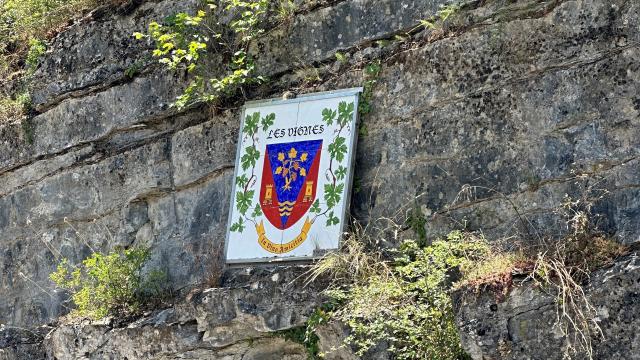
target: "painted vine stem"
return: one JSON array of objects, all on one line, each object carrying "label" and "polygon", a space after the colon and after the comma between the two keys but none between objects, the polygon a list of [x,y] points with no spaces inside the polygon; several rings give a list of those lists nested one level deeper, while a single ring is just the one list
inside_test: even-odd
[{"label": "painted vine stem", "polygon": [[[329,167],[326,172],[327,179],[331,182],[324,185],[324,192],[323,197],[325,202],[326,208],[322,209],[317,198],[310,211],[316,214],[311,222],[314,223],[319,217],[323,216],[327,218],[326,225],[331,226],[339,224],[340,220],[335,214],[334,207],[341,201],[345,186],[344,181],[347,173],[347,169],[343,164],[346,158],[348,151],[346,138],[342,134],[343,130],[349,132],[352,130],[349,124],[354,114],[354,103],[340,102],[337,110],[328,108],[323,109],[322,113],[323,121],[329,126],[333,126],[334,122],[338,125],[338,129],[334,138],[328,149],[330,156],[330,162]],[[335,168],[337,162],[338,168]]]},{"label": "painted vine stem", "polygon": [[[230,231],[243,233],[247,221],[257,225],[255,218],[262,216],[262,210],[259,203],[253,205],[253,200],[255,193],[254,186],[257,180],[255,169],[257,161],[260,158],[261,154],[257,146],[257,132],[260,125],[265,133],[275,122],[276,117],[274,113],[269,114],[261,118],[260,112],[256,112],[246,116],[243,129],[243,142],[250,138],[252,143],[244,149],[244,154],[240,160],[240,164],[244,173],[235,179],[236,185],[242,190],[236,191],[235,198],[236,208],[241,215],[236,222],[232,224]],[[253,207],[252,213],[248,216],[247,213]]]}]

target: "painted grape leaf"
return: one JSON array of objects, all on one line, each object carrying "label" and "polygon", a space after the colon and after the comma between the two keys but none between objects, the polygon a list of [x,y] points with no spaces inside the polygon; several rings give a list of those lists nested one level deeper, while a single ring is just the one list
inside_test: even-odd
[{"label": "painted grape leaf", "polygon": [[310,209],[310,212],[318,214],[321,212],[320,204],[318,199],[317,198]]},{"label": "painted grape leaf", "polygon": [[233,232],[238,232],[242,233],[243,232],[245,227],[244,224],[243,219],[241,216],[236,223],[232,224],[231,228],[229,229]]},{"label": "painted grape leaf", "polygon": [[271,113],[262,119],[261,123],[263,131],[267,131],[269,127],[273,125],[275,121],[275,113]]},{"label": "painted grape leaf", "polygon": [[260,153],[254,145],[250,146],[245,149],[245,153],[241,158],[241,165],[243,170],[246,170],[251,167],[255,167],[257,161],[260,157]]},{"label": "painted grape leaf", "polygon": [[348,104],[345,102],[341,102],[339,103],[338,112],[339,114],[337,122],[342,127],[346,126],[351,119],[353,118],[354,108],[354,103],[352,102]]},{"label": "painted grape leaf", "polygon": [[256,205],[253,211],[252,216],[254,218],[262,216],[263,214],[260,204],[256,204]]},{"label": "painted grape leaf", "polygon": [[332,125],[334,120],[336,117],[337,113],[336,111],[329,108],[326,108],[322,111],[323,121],[327,123],[327,125]]},{"label": "painted grape leaf", "polygon": [[249,180],[246,175],[246,174],[241,175],[243,176],[238,176],[236,179],[236,185],[240,187],[245,187],[247,184]]},{"label": "painted grape leaf", "polygon": [[251,205],[254,194],[254,190],[249,190],[251,191],[243,192],[237,192],[236,197],[236,206],[239,212],[243,215],[245,215]]},{"label": "painted grape leaf", "polygon": [[331,157],[335,159],[339,162],[343,161],[348,150],[346,143],[346,138],[338,136],[332,144],[329,145],[328,149]]},{"label": "painted grape leaf", "polygon": [[338,180],[344,180],[344,179],[346,176],[347,170],[345,166],[340,165],[337,170],[336,169],[335,175]]},{"label": "painted grape leaf", "polygon": [[328,215],[326,225],[329,226],[337,225],[340,222],[338,218],[335,216],[333,211],[331,211]]},{"label": "painted grape leaf", "polygon": [[328,208],[333,208],[341,199],[341,195],[344,189],[344,184],[340,184],[336,185],[332,184],[325,184],[324,189],[324,198]]},{"label": "painted grape leaf", "polygon": [[257,112],[251,115],[247,115],[244,127],[242,131],[248,135],[252,136],[257,132],[260,119],[260,114],[261,113]]}]

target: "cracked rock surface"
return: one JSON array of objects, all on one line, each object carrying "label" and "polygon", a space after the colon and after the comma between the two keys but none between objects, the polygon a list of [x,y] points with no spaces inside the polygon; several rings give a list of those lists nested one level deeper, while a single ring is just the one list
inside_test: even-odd
[{"label": "cracked rock surface", "polygon": [[[408,205],[418,207],[426,218],[426,234],[433,238],[463,227],[484,232],[489,238],[536,236],[541,233],[561,234],[567,227],[552,214],[567,195],[579,196],[584,181],[608,192],[593,208],[600,228],[611,237],[630,245],[640,240],[640,2],[625,0],[574,0],[470,1],[440,29],[416,30],[417,21],[433,16],[447,0],[307,0],[298,2],[304,11],[271,32],[252,48],[261,74],[272,79],[268,85],[247,93],[248,100],[276,97],[293,87],[299,93],[363,86],[362,67],[381,58],[382,70],[367,100],[373,110],[361,119],[351,210],[356,219],[371,223],[384,216],[404,224]],[[102,8],[56,36],[34,75],[33,101],[38,113],[27,126],[16,122],[0,123],[0,325],[29,328],[49,323],[65,313],[66,294],[56,291],[48,277],[62,257],[77,264],[94,250],[109,251],[116,246],[145,245],[152,249],[151,267],[166,269],[172,289],[183,294],[221,273],[240,112],[236,109],[216,111],[203,107],[178,112],[169,106],[187,83],[183,75],[166,72],[142,54],[151,44],[136,42],[131,35],[155,19],[194,8],[196,1],[140,0],[119,9]],[[273,348],[262,334],[298,325],[309,306],[301,304],[299,309],[275,308],[269,316],[243,311],[239,314],[252,325],[219,325],[216,317],[192,314],[155,330],[149,324],[115,330],[106,325],[88,327],[58,329],[50,341],[65,359],[100,353],[94,346],[104,343],[105,354],[133,338],[145,343],[166,335],[171,348],[146,350],[130,359],[186,353],[193,358],[205,358],[212,349],[227,346],[242,354],[252,354],[238,334],[259,338],[267,354]],[[228,308],[202,308],[222,319],[242,302],[247,310],[263,301],[242,290],[249,282],[214,292]],[[305,70],[314,66],[322,80],[305,87]],[[299,346],[277,339],[288,352],[276,356],[299,356]],[[17,347],[18,342],[0,342],[0,358]],[[545,300],[537,294],[523,294],[530,304]],[[500,344],[482,339],[481,354],[494,354],[483,348]],[[619,316],[624,309],[612,307],[608,316]],[[400,43],[396,35],[409,32],[413,35]],[[297,295],[310,291],[301,287],[289,290]],[[563,342],[550,335],[550,348]],[[336,51],[343,53],[346,61],[336,61]],[[211,69],[220,72],[213,55]],[[415,237],[408,229],[400,237]],[[230,358],[257,358],[253,354]],[[300,302],[314,302],[302,295]]]},{"label": "cracked rock surface", "polygon": [[[548,293],[527,283],[512,290],[504,300],[498,302],[496,294],[486,292],[479,295],[460,292],[457,297],[457,311],[456,320],[459,327],[464,348],[475,359],[563,359],[564,351],[570,344],[573,334],[566,338],[556,325],[557,315],[555,297]],[[640,337],[635,330],[640,326],[640,257],[634,253],[618,261],[615,265],[592,274],[586,290],[586,296],[597,312],[596,322],[602,331],[602,336],[593,336],[594,359],[640,359],[638,348]],[[586,354],[578,353],[574,358],[586,358]]]},{"label": "cracked rock surface", "polygon": [[88,323],[61,325],[46,337],[44,343],[47,359],[243,359],[273,359],[302,360],[307,359],[307,351],[303,345],[286,339],[279,331],[304,326],[308,316],[322,301],[319,294],[326,284],[319,282],[305,287],[306,291],[299,291],[304,281],[301,275],[309,268],[303,267],[259,269],[250,268],[228,272],[223,287],[213,288],[191,292],[187,299],[172,307],[154,312],[128,324],[98,323]]}]

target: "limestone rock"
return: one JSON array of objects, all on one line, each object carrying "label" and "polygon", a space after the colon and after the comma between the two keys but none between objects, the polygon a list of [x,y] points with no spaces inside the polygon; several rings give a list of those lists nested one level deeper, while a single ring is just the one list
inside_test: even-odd
[{"label": "limestone rock", "polygon": [[327,285],[320,282],[303,286],[306,267],[270,269],[242,269],[227,273],[225,287],[191,292],[186,300],[170,308],[157,311],[128,324],[84,322],[60,326],[47,336],[44,345],[49,359],[260,359],[307,359],[307,352],[303,345],[287,340],[277,332],[306,325],[307,316],[323,301],[319,294],[321,289]]},{"label": "limestone rock", "polygon": [[[553,213],[567,195],[580,197],[589,186],[607,192],[592,208],[600,230],[627,245],[640,241],[640,45],[640,2],[625,0],[578,0],[468,1],[440,29],[416,29],[419,20],[429,18],[450,1],[386,0],[299,1],[299,14],[271,31],[250,50],[257,58],[258,72],[271,80],[267,85],[245,92],[248,100],[279,96],[290,89],[300,93],[363,86],[362,68],[379,58],[383,68],[364,100],[373,110],[361,118],[351,210],[356,219],[374,225],[381,217],[397,222],[399,231],[380,241],[382,246],[395,246],[398,240],[419,235],[407,230],[407,215],[413,207],[421,211],[429,239],[459,228],[482,231],[490,238],[535,238],[540,234],[561,235],[567,224]],[[146,245],[153,250],[149,268],[166,269],[171,289],[182,296],[204,283],[217,284],[220,278],[240,112],[236,109],[220,112],[201,106],[180,111],[169,106],[190,79],[161,69],[145,52],[152,44],[133,40],[132,33],[143,30],[151,20],[194,9],[198,1],[137,0],[122,8],[102,7],[53,39],[33,78],[33,101],[39,114],[26,123],[0,123],[0,324],[35,328],[66,313],[67,294],[57,291],[47,276],[63,257],[76,264],[93,251],[108,251],[119,245]],[[103,325],[60,328],[49,338],[55,353],[72,358],[130,355],[129,359],[162,356],[166,358],[259,358],[249,344],[255,344],[263,356],[301,356],[301,347],[281,339],[266,339],[273,332],[301,325],[316,301],[314,290],[273,281],[238,273],[222,282],[224,287],[199,293],[190,300],[125,328]],[[485,329],[480,343],[464,340],[473,354],[496,354],[500,337]],[[601,311],[633,325],[633,317],[614,303]],[[549,304],[545,297],[522,288],[513,294],[534,304]],[[12,356],[34,344],[11,342],[0,356]],[[300,85],[307,69],[322,75],[317,85]],[[512,323],[512,333],[525,340],[536,336]],[[523,324],[549,325],[545,315],[523,320]],[[215,54],[209,54],[212,74],[223,71]],[[633,298],[623,287],[607,286],[608,291],[623,293],[630,304]],[[630,335],[619,335],[623,350],[635,341]],[[344,52],[346,61],[337,61],[336,51]],[[132,338],[146,346],[136,351]],[[165,348],[149,345],[166,339]],[[331,341],[333,329],[322,335]],[[471,314],[462,325],[473,324]],[[396,37],[410,31],[412,38]],[[228,354],[216,346],[228,346]]]},{"label": "limestone rock", "polygon": [[[498,301],[496,295],[486,291],[478,295],[460,292],[457,297],[458,306],[456,319],[460,332],[464,349],[475,359],[564,359],[564,355],[569,345],[573,344],[573,332],[566,338],[557,326],[556,300],[553,295],[527,283],[512,290],[503,301]],[[618,261],[615,265],[592,274],[586,289],[586,297],[597,312],[596,322],[602,331],[603,337],[598,336],[594,327],[593,346],[595,359],[640,359],[640,354],[637,350],[637,344],[640,339],[633,329],[640,327],[640,303],[637,299],[640,289],[638,281],[640,274],[640,257],[635,253]],[[586,353],[573,354],[574,358],[586,358]]]}]

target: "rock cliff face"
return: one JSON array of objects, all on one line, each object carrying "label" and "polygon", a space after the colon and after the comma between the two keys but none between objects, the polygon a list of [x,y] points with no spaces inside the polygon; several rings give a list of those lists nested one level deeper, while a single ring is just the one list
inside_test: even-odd
[{"label": "rock cliff face", "polygon": [[[474,359],[563,359],[564,351],[569,346],[574,334],[565,337],[557,326],[557,303],[555,297],[539,288],[527,284],[515,289],[502,301],[497,300],[495,294],[487,292],[477,296],[467,294],[458,296],[460,310],[457,316],[457,322],[462,334],[462,341],[465,348]],[[621,260],[613,266],[599,271],[592,275],[586,291],[590,302],[597,312],[596,322],[602,332],[601,336],[593,336],[594,359],[640,359],[638,348],[640,338],[634,330],[640,327],[638,295],[640,291],[638,276],[640,269],[640,259],[636,253]]]},{"label": "rock cliff face", "polygon": [[[584,183],[609,192],[595,207],[601,229],[628,245],[640,241],[640,28],[640,3],[627,0],[471,1],[439,29],[418,31],[415,24],[436,13],[445,0],[335,0],[331,1],[298,1],[301,11],[291,21],[275,29],[256,47],[259,71],[272,82],[249,95],[250,99],[279,96],[287,89],[305,92],[362,86],[362,66],[381,58],[383,68],[368,100],[374,110],[363,117],[355,171],[356,183],[352,204],[353,216],[366,222],[389,216],[402,223],[409,208],[418,207],[427,221],[426,232],[430,238],[460,227],[484,231],[489,237],[520,236],[563,232],[563,225],[551,215],[566,194],[578,195]],[[168,106],[184,87],[184,79],[155,65],[131,35],[153,20],[196,7],[196,1],[139,1],[117,8],[100,8],[56,37],[35,74],[33,98],[38,114],[28,124],[0,123],[0,324],[0,359],[28,358],[34,341],[44,336],[10,329],[49,323],[65,312],[64,295],[55,291],[48,277],[62,256],[77,263],[94,250],[106,251],[118,245],[145,244],[153,249],[152,265],[167,270],[173,289],[185,291],[201,283],[214,283],[222,271],[221,249],[224,241],[239,119],[239,110],[214,111],[203,107],[178,113]],[[301,324],[317,300],[310,289],[281,289],[267,278],[226,285],[234,288],[204,291],[183,306],[154,314],[125,328],[103,325],[59,328],[50,336],[46,352],[50,358],[175,358],[179,352],[186,358],[236,359],[305,358],[300,345],[264,334]],[[476,358],[499,358],[492,343],[471,336],[466,344]],[[286,292],[305,294],[282,304],[300,304],[292,314],[274,299],[291,295]],[[303,86],[308,68],[315,68],[322,82]],[[537,349],[535,340],[522,336],[522,349]],[[267,290],[263,299],[252,293],[255,281]],[[473,312],[464,312],[463,331],[469,330]],[[622,306],[608,309],[610,317],[622,316]],[[509,314],[492,319],[501,330]],[[336,61],[335,52],[345,53],[348,61]],[[402,41],[395,36],[409,32],[413,35]],[[152,345],[157,341],[168,344],[163,349]],[[611,283],[611,292],[624,285]],[[469,310],[484,304],[469,303]]]}]

